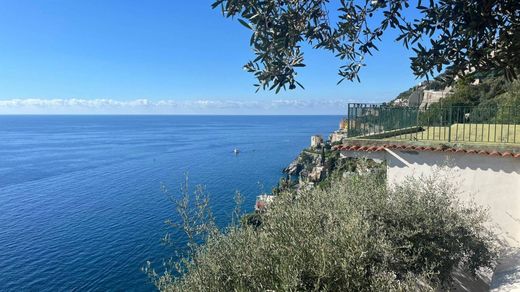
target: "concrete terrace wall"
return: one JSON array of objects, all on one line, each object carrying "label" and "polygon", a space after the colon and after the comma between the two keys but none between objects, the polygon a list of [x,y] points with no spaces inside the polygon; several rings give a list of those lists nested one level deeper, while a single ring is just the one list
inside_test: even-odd
[{"label": "concrete terrace wall", "polygon": [[459,189],[463,200],[471,200],[489,209],[492,220],[498,226],[497,230],[511,245],[520,247],[520,159],[462,153],[434,152],[391,150],[387,150],[383,152],[370,152],[342,151],[342,157],[364,157],[382,160],[386,160],[388,166],[387,171],[388,183],[392,185],[400,183],[408,177],[429,177],[436,173],[449,176],[453,182]]},{"label": "concrete terrace wall", "polygon": [[451,88],[449,87],[444,90],[440,91],[430,90],[424,90],[422,99],[420,105],[421,109],[428,105],[439,102],[440,100],[441,99],[447,97],[450,93]]}]

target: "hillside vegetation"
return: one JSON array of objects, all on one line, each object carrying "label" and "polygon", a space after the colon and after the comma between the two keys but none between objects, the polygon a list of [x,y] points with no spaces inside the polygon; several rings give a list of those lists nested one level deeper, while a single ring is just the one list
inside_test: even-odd
[{"label": "hillside vegetation", "polygon": [[[486,107],[513,106],[520,106],[520,81],[517,80],[512,82],[506,80],[504,77],[487,74],[475,74],[470,77],[458,80],[451,84],[451,94],[442,100],[442,103],[457,106]],[[395,103],[398,100],[406,100],[414,93],[420,93],[425,90],[443,90],[449,85],[442,81],[443,77],[441,74],[437,80],[433,80],[419,86],[413,87],[399,94],[391,103]]]},{"label": "hillside vegetation", "polygon": [[470,80],[462,80],[456,83],[453,89],[453,94],[446,98],[443,102],[453,105],[458,106],[494,107],[507,106],[520,106],[520,81],[508,82],[502,77],[485,77],[481,79],[479,84],[471,84]]},{"label": "hillside vegetation", "polygon": [[207,209],[207,200],[199,198],[194,204],[189,204],[187,193],[178,209],[185,221],[181,228],[188,232],[189,237],[202,236],[199,241],[191,241],[188,256],[176,262],[165,273],[157,274],[149,266],[147,271],[159,290],[164,291],[430,291],[439,286],[448,287],[452,282],[451,273],[457,267],[462,267],[474,274],[479,268],[492,267],[495,255],[491,236],[484,227],[486,216],[480,209],[472,206],[462,206],[456,198],[456,192],[447,181],[436,178],[408,182],[393,189],[387,187],[383,177],[365,172],[361,174],[330,177],[328,183],[296,195],[292,193],[280,193],[266,214],[262,213],[261,226],[233,224],[222,233],[216,228]]}]

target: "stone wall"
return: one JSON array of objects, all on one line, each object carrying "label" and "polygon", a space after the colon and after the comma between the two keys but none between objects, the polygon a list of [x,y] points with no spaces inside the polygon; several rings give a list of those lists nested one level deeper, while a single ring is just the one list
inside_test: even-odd
[{"label": "stone wall", "polygon": [[447,88],[444,90],[440,91],[428,90],[424,90],[421,102],[420,103],[420,107],[423,108],[434,103],[440,102],[439,101],[439,100],[446,97],[450,94],[451,90],[451,88]]}]

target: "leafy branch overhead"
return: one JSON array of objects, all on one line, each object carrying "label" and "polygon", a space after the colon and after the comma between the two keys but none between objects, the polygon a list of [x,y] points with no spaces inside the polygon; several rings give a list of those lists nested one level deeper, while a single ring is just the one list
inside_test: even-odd
[{"label": "leafy branch overhead", "polygon": [[[296,79],[296,68],[305,66],[301,45],[306,42],[316,49],[323,49],[331,52],[346,63],[338,69],[341,80],[359,80],[359,71],[364,65],[365,56],[373,54],[385,31],[392,28],[398,31],[397,41],[401,42],[405,47],[413,50],[415,54],[411,59],[411,68],[417,77],[429,77],[446,69],[449,78],[475,71],[489,71],[505,76],[509,79],[517,79],[520,65],[520,0],[359,0],[216,0],[211,7],[215,8],[220,7],[225,17],[237,17],[239,22],[252,31],[250,42],[256,57],[245,65],[245,69],[258,79],[258,88],[280,91],[283,88],[294,89],[298,86],[303,87]],[[334,22],[329,17],[329,9],[336,9],[339,15]],[[413,19],[405,15],[419,15]]]}]

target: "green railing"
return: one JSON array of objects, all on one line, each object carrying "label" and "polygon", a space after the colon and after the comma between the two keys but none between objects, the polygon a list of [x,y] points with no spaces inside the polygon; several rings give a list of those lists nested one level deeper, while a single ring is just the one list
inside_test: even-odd
[{"label": "green railing", "polygon": [[504,106],[473,107],[467,106],[444,106],[440,104],[434,104],[428,108],[406,107],[398,107],[374,104],[362,104],[357,103],[348,105],[348,138],[386,139],[427,140],[453,142],[507,143],[520,143],[520,107]]}]

